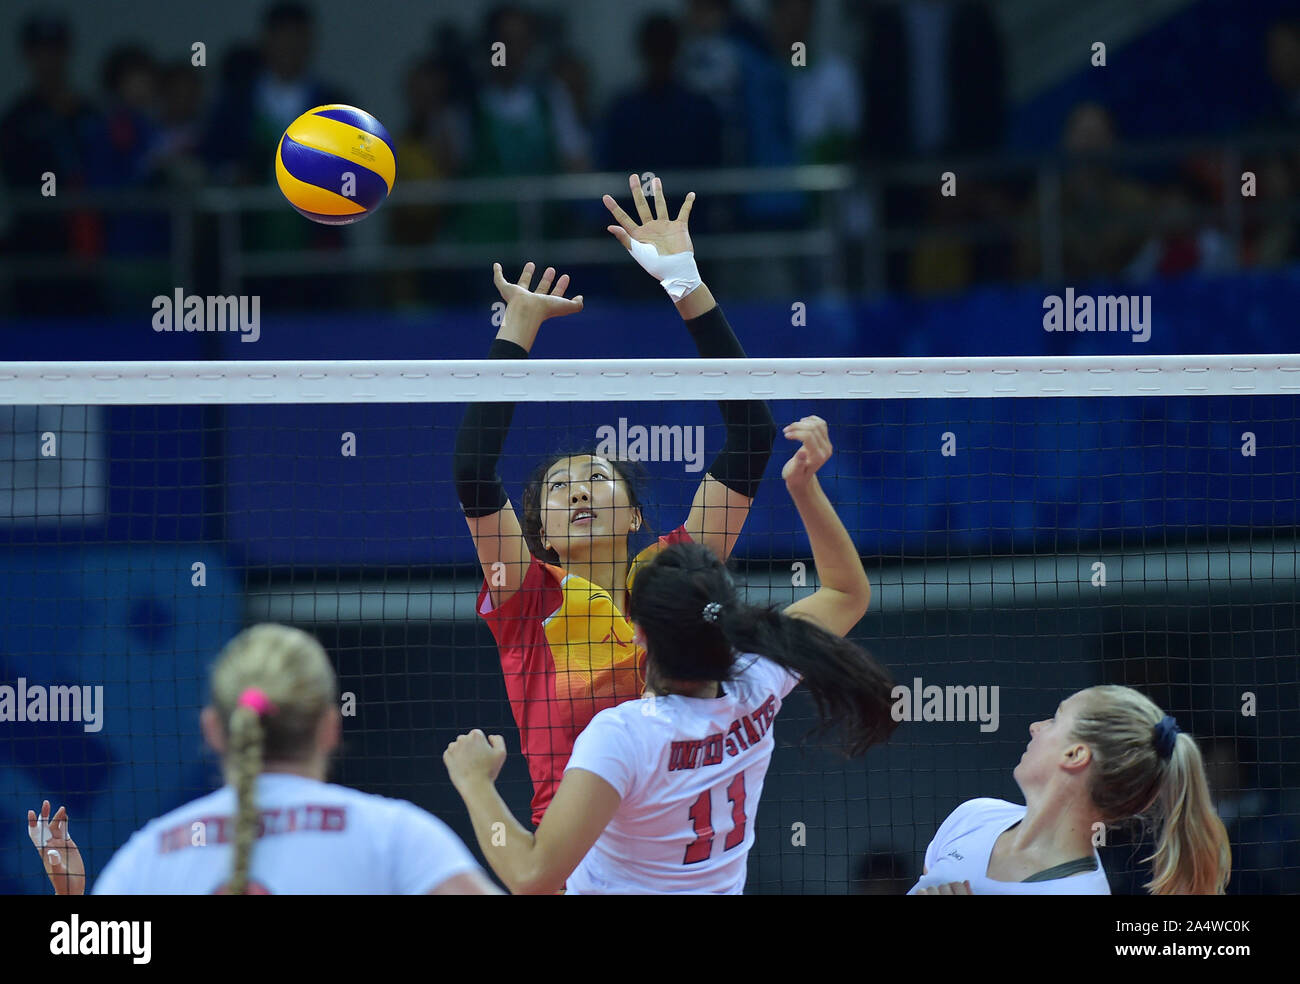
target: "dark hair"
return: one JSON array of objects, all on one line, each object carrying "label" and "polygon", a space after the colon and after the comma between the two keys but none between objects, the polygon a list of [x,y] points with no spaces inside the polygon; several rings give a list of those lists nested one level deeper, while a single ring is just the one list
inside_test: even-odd
[{"label": "dark hair", "polygon": [[601,455],[594,449],[586,448],[580,450],[554,453],[540,464],[530,475],[525,484],[523,499],[522,531],[531,554],[539,559],[552,564],[560,564],[560,558],[554,550],[545,548],[542,543],[541,507],[546,497],[544,482],[547,474],[556,462],[569,457],[592,456],[601,457],[608,461],[617,473],[626,490],[630,505],[642,511],[641,531],[650,532],[643,497],[648,474],[640,463]]},{"label": "dark hair", "polygon": [[[814,698],[821,722],[809,735],[840,729],[843,747],[849,755],[860,755],[873,745],[886,740],[899,723],[891,716],[893,682],[888,672],[861,648],[805,619],[786,615],[775,607],[754,606],[740,599],[730,574],[713,552],[701,544],[691,542],[669,545],[635,575],[627,618],[641,627],[647,642],[648,661],[659,678],[687,682],[725,681],[732,678],[737,654],[756,654],[798,674]],[[712,602],[721,606],[715,621],[705,621],[703,609]]]},{"label": "dark hair", "polygon": [[638,49],[643,58],[668,62],[673,61],[678,53],[680,41],[680,30],[676,20],[672,17],[661,13],[648,15],[641,23],[638,33]]},{"label": "dark hair", "polygon": [[106,57],[102,71],[102,81],[105,89],[111,93],[116,93],[121,82],[131,71],[142,69],[151,72],[157,72],[157,64],[145,48],[135,43],[124,43],[113,48]]}]

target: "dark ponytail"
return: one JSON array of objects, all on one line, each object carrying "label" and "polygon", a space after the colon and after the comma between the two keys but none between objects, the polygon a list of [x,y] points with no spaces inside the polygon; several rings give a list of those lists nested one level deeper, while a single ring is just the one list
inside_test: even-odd
[{"label": "dark ponytail", "polygon": [[[686,682],[725,681],[732,678],[736,654],[755,653],[800,676],[813,697],[821,720],[809,736],[840,730],[843,749],[854,756],[887,739],[898,723],[891,715],[893,680],[865,650],[805,619],[788,616],[777,609],[751,605],[741,600],[725,565],[705,546],[692,542],[671,545],[636,573],[630,597],[629,618],[643,629],[654,671],[661,679]],[[713,622],[705,619],[705,605],[721,605]]]},{"label": "dark ponytail", "polygon": [[839,727],[845,752],[852,756],[862,754],[873,745],[886,741],[898,724],[891,713],[893,681],[888,672],[863,649],[804,618],[789,616],[777,609],[740,603],[733,609],[725,608],[718,619],[728,640],[736,652],[755,653],[799,675],[815,701],[821,723],[810,734],[823,734]]}]

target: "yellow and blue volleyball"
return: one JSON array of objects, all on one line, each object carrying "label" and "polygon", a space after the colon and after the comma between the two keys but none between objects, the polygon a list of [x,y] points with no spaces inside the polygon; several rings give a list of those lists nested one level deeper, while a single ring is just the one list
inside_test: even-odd
[{"label": "yellow and blue volleyball", "polygon": [[395,159],[393,143],[385,127],[375,117],[350,105],[330,104],[313,108],[293,121],[282,136],[276,152],[275,167],[278,185],[290,204],[305,217],[321,224],[344,225],[360,220],[378,208],[391,192],[395,179]]}]

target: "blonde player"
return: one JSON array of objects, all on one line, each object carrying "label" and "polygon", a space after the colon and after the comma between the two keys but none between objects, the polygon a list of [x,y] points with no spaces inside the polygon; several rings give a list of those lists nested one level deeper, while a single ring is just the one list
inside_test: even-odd
[{"label": "blonde player", "polygon": [[1230,851],[1226,831],[1212,805],[1201,754],[1194,740],[1145,696],[1125,686],[1097,686],[1075,693],[1059,705],[1053,718],[1031,724],[1031,740],[1013,774],[1028,804],[1023,806],[995,799],[975,799],[962,804],[944,821],[926,851],[924,875],[909,894],[966,894],[1039,895],[1110,894],[1108,882],[1092,838],[1099,827],[1153,814],[1156,824],[1156,847],[1152,880],[1145,886],[1153,895],[1222,894],[1230,874]]},{"label": "blonde player", "polygon": [[781,473],[808,532],[822,587],[781,612],[743,603],[722,562],[706,546],[692,542],[671,544],[639,572],[631,591],[629,613],[639,645],[648,651],[645,697],[600,711],[578,737],[558,790],[535,834],[512,818],[493,785],[506,755],[503,739],[476,731],[458,738],[443,755],[453,781],[465,801],[486,858],[508,887],[515,893],[701,893],[740,894],[745,884],[747,854],[754,840],[753,824],[774,745],[771,727],[785,697],[802,680],[815,697],[824,726],[842,725],[847,751],[857,755],[888,736],[896,725],[890,713],[892,683],[883,669],[862,650],[841,638],[859,621],[869,602],[869,585],[855,546],[814,476],[832,452],[824,421],[811,416],[785,428],[785,435],[804,444]]},{"label": "blonde player", "polygon": [[[115,854],[94,885],[95,894],[499,894],[458,838],[442,822],[408,802],[372,795],[324,782],[329,759],[341,740],[336,678],[321,645],[304,631],[265,623],[243,631],[226,646],[211,673],[212,704],[201,712],[201,726],[208,744],[223,757],[226,786],[148,823]],[[67,831],[68,817],[62,806],[52,818],[46,800],[39,816],[29,810],[28,827],[57,894],[84,894],[86,868]]]}]

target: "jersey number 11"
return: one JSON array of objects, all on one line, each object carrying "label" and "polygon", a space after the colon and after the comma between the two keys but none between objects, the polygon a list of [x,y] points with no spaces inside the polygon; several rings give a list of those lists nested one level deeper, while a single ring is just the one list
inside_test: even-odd
[{"label": "jersey number 11", "polygon": [[[699,796],[690,809],[689,815],[696,838],[686,849],[683,864],[692,864],[707,860],[710,856],[714,837],[712,822],[711,790],[707,790]],[[726,789],[726,795],[732,806],[731,812],[733,827],[724,842],[724,851],[733,849],[744,841],[746,820],[745,811],[746,793],[744,780],[745,776],[742,772],[735,776]]]}]

